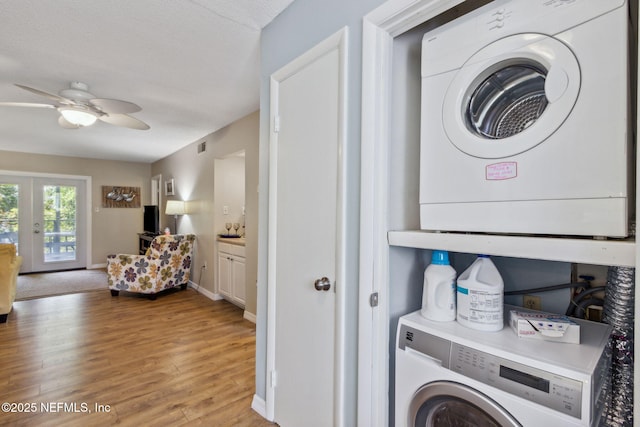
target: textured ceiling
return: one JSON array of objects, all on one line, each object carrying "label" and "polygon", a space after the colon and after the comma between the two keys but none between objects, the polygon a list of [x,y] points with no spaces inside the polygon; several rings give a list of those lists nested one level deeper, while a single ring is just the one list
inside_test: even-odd
[{"label": "textured ceiling", "polygon": [[260,30],[294,0],[0,0],[0,101],[51,103],[48,99],[16,87],[17,83],[55,94],[73,81],[85,82],[96,97],[126,100],[138,104],[143,110],[132,115],[149,124],[152,129],[144,131],[118,127],[99,121],[94,126],[78,129],[63,129],[58,124],[58,111],[51,109],[0,106],[0,150],[4,150],[120,160],[150,162],[160,159],[259,108],[259,76]]}]

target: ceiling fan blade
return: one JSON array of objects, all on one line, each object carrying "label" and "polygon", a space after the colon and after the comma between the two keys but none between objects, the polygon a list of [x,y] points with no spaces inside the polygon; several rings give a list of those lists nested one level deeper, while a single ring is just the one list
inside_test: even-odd
[{"label": "ceiling fan blade", "polygon": [[137,112],[143,110],[138,105],[130,102],[114,99],[99,98],[95,98],[90,100],[89,102],[94,105],[100,108],[100,110],[106,113],[111,114],[127,114]]},{"label": "ceiling fan blade", "polygon": [[16,83],[15,86],[33,93],[50,99],[58,102],[62,104],[73,104],[73,101],[66,98],[37,89],[22,85]]},{"label": "ceiling fan blade", "polygon": [[99,117],[99,121],[100,120],[113,125],[125,127],[133,129],[144,130],[150,129],[150,126],[140,120],[126,114],[105,114]]},{"label": "ceiling fan blade", "polygon": [[58,121],[59,125],[64,128],[67,129],[78,129],[80,126],[73,124],[68,121],[61,115],[60,114]]},{"label": "ceiling fan blade", "polygon": [[0,102],[0,106],[21,107],[26,107],[47,108],[56,108],[54,105],[48,104],[31,103],[19,102]]}]

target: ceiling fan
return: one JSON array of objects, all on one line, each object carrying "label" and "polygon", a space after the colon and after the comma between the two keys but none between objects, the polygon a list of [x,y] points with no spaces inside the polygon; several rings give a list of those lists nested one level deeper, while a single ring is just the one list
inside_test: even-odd
[{"label": "ceiling fan", "polygon": [[55,108],[60,114],[58,122],[62,128],[73,129],[92,125],[98,120],[114,125],[141,130],[146,130],[150,128],[147,124],[128,114],[141,111],[141,107],[133,103],[117,99],[97,98],[89,92],[89,88],[87,84],[80,82],[71,82],[69,87],[59,91],[57,95],[16,83],[15,86],[54,101],[54,104],[18,102],[0,102],[0,106],[20,107]]}]

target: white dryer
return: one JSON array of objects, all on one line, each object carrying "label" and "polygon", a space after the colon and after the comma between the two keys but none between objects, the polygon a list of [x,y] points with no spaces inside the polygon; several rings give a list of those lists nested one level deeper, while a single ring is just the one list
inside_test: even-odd
[{"label": "white dryer", "polygon": [[629,137],[628,6],[626,0],[497,0],[424,35],[422,46],[422,81],[420,206],[421,228],[429,230],[576,235],[624,237],[628,234],[629,209],[634,203],[629,198],[633,193],[630,163],[633,157]]},{"label": "white dryer", "polygon": [[605,350],[611,326],[581,320],[581,344],[570,344],[518,338],[509,326],[498,332],[481,332],[467,328],[455,322],[436,322],[425,319],[418,311],[400,318],[396,344],[395,411],[395,427],[432,427],[441,425],[496,427],[515,427],[596,426],[603,415],[609,387],[610,352]]}]

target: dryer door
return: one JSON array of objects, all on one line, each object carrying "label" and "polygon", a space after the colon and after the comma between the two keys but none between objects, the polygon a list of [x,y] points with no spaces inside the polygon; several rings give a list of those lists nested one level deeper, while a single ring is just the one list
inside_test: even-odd
[{"label": "dryer door", "polygon": [[448,381],[434,381],[423,386],[417,391],[409,405],[408,426],[415,427],[462,426],[472,425],[478,427],[521,427],[520,423],[515,419],[500,405],[481,392],[459,383]]},{"label": "dryer door", "polygon": [[449,140],[460,150],[472,156],[482,158],[504,158],[524,152],[543,142],[558,129],[570,114],[577,100],[580,89],[580,70],[578,62],[571,50],[563,43],[551,37],[539,34],[518,34],[501,39],[486,46],[477,52],[458,70],[447,91],[443,105],[443,125]]}]

